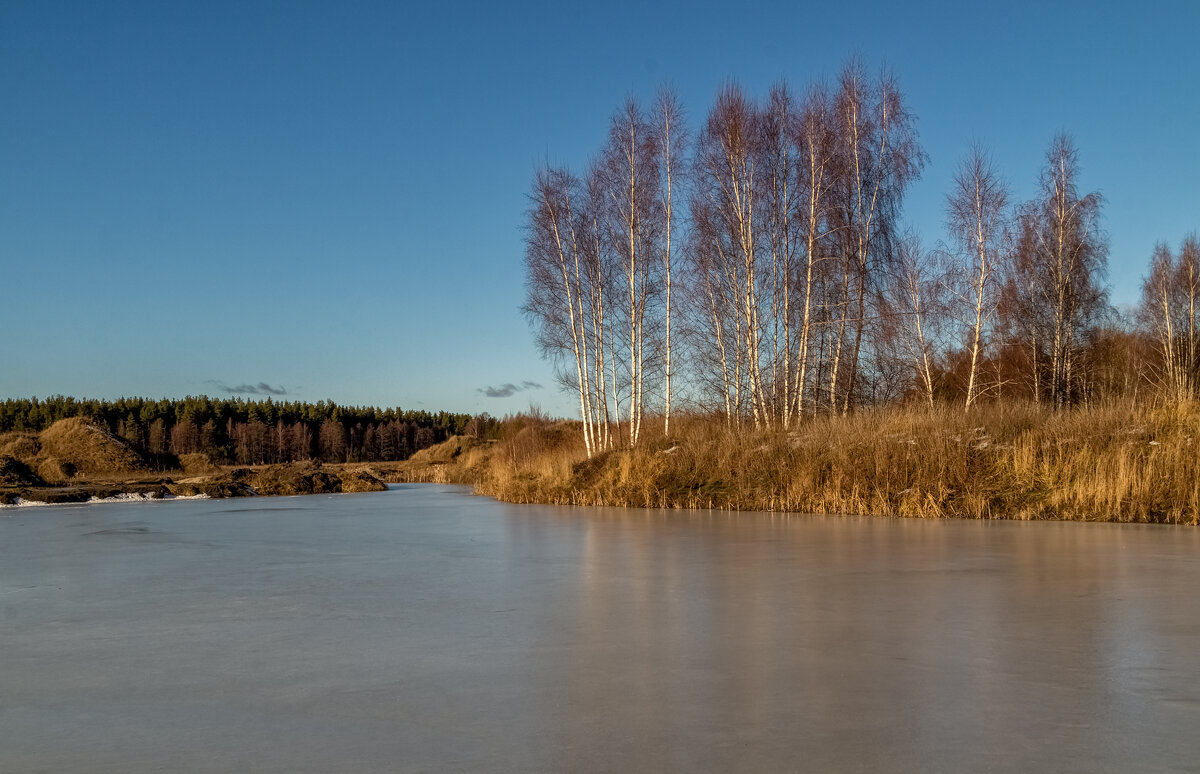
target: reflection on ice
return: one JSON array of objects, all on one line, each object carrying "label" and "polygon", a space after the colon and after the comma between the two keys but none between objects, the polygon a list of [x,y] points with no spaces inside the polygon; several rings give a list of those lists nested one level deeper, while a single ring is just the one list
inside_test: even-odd
[{"label": "reflection on ice", "polygon": [[15,509],[0,520],[1,770],[178,771],[722,771],[737,770],[1038,771],[1193,771],[1200,754],[1200,669],[1200,529],[1126,525],[955,522],[513,506],[468,496],[462,488],[419,486],[348,498],[259,499],[47,509],[27,518]]}]

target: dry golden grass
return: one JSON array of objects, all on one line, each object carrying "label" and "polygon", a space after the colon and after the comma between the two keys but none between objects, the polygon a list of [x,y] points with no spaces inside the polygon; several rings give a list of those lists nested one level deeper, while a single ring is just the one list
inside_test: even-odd
[{"label": "dry golden grass", "polygon": [[964,412],[959,408],[895,407],[861,411],[851,416],[809,419],[790,433],[729,429],[719,417],[674,417],[671,438],[651,432],[639,446],[586,458],[577,422],[528,422],[494,446],[473,448],[452,465],[441,465],[440,480],[472,481],[479,492],[513,502],[752,510],[990,519],[1057,519],[1198,524],[1200,516],[1199,406],[1144,408],[1116,404],[1054,413],[1032,405],[1007,405]]},{"label": "dry golden grass", "polygon": [[487,448],[471,437],[453,436],[443,442],[416,452],[408,460],[397,463],[385,463],[378,465],[383,480],[391,482],[426,483],[475,483],[482,474],[478,464],[487,458]]},{"label": "dry golden grass", "polygon": [[182,454],[178,456],[180,468],[184,474],[191,476],[208,475],[219,473],[221,472],[221,467],[213,461],[207,454],[197,452],[193,453]]},{"label": "dry golden grass", "polygon": [[38,473],[49,480],[63,480],[72,476],[119,476],[143,473],[151,469],[147,460],[124,440],[110,433],[107,429],[84,418],[70,418],[57,421],[39,434],[40,451]]},{"label": "dry golden grass", "polygon": [[445,441],[427,448],[419,450],[412,455],[408,461],[417,464],[442,464],[455,461],[459,456],[473,447],[475,443],[474,439],[461,436],[453,436]]}]

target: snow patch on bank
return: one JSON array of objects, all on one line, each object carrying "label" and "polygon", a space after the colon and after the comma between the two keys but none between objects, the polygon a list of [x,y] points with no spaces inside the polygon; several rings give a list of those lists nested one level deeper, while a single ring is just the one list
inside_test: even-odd
[{"label": "snow patch on bank", "polygon": [[32,507],[53,505],[52,503],[30,500],[25,500],[19,497],[14,498],[15,502],[10,504],[0,502],[0,509],[8,509],[20,507]]},{"label": "snow patch on bank", "polygon": [[108,503],[120,503],[177,500],[197,500],[210,499],[207,494],[200,494],[188,496],[177,496],[169,494],[160,495],[153,493],[123,493],[103,498],[92,496],[85,504]]},{"label": "snow patch on bank", "polygon": [[165,501],[204,500],[210,499],[209,495],[201,493],[202,494],[178,496],[169,494],[160,496],[152,493],[122,493],[114,496],[102,498],[93,496],[88,501],[69,503],[53,503],[35,500],[30,500],[17,497],[14,503],[10,504],[0,503],[0,510],[7,509],[61,505],[84,505],[110,503],[150,502]]}]

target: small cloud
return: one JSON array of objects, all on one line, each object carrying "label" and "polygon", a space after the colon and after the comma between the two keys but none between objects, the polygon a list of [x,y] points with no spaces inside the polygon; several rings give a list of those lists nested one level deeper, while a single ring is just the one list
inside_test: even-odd
[{"label": "small cloud", "polygon": [[533,389],[542,389],[542,385],[536,382],[527,380],[518,385],[511,383],[505,383],[498,386],[487,386],[480,388],[475,391],[489,398],[506,398],[523,391]]},{"label": "small cloud", "polygon": [[489,386],[476,390],[490,398],[507,398],[523,389],[511,383],[507,383],[496,387]]},{"label": "small cloud", "polygon": [[287,395],[287,390],[283,387],[276,387],[264,382],[260,382],[256,384],[242,384],[234,386],[230,386],[219,380],[208,380],[207,383],[214,385],[218,390],[232,394],[268,395]]}]

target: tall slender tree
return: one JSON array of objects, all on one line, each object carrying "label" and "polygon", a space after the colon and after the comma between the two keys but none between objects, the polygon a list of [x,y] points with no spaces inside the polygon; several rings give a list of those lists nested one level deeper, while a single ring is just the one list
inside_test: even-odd
[{"label": "tall slender tree", "polygon": [[695,254],[700,261],[699,272],[707,278],[706,294],[713,319],[713,332],[720,341],[728,418],[735,422],[740,420],[745,399],[756,427],[767,421],[761,359],[759,237],[760,196],[759,113],[750,98],[736,85],[727,85],[721,90],[698,139],[694,164],[693,219],[700,243]]},{"label": "tall slender tree", "polygon": [[1008,188],[982,146],[975,144],[956,169],[947,199],[947,225],[952,241],[957,247],[958,265],[954,285],[958,301],[955,315],[966,334],[966,346],[969,354],[965,406],[968,411],[980,393],[979,378],[981,356],[988,343],[988,334],[995,317],[1000,291],[1000,268],[1007,228]]},{"label": "tall slender tree", "polygon": [[937,251],[924,251],[917,235],[909,233],[899,240],[896,258],[882,296],[884,306],[879,324],[886,329],[891,327],[909,366],[915,375],[924,400],[930,407],[934,407],[938,355],[942,344],[941,328],[944,320],[950,273]]},{"label": "tall slender tree", "polygon": [[564,169],[542,168],[536,172],[526,230],[526,302],[523,309],[537,330],[537,340],[542,351],[560,365],[560,379],[578,395],[585,448],[590,457],[595,448],[594,403],[590,382],[590,362],[587,350],[586,311],[583,300],[586,264],[581,257],[581,240],[577,232],[579,220],[573,208],[578,196],[579,181]]},{"label": "tall slender tree", "polygon": [[612,118],[608,142],[602,154],[609,200],[609,239],[623,279],[622,321],[628,344],[626,375],[628,383],[628,438],[630,445],[636,445],[640,436],[645,407],[644,397],[647,367],[646,346],[648,316],[652,299],[656,295],[661,263],[658,247],[663,226],[662,199],[658,193],[662,181],[660,169],[661,150],[656,129],[650,124],[637,102],[630,98]]},{"label": "tall slender tree", "polygon": [[1200,389],[1200,240],[1193,234],[1185,238],[1177,255],[1163,242],[1155,246],[1148,274],[1143,284],[1139,319],[1158,345],[1158,368],[1163,392],[1172,399],[1181,400],[1195,397]]},{"label": "tall slender tree", "polygon": [[672,404],[673,367],[672,330],[673,302],[673,239],[679,227],[675,207],[684,181],[683,174],[686,168],[684,161],[688,138],[683,109],[676,93],[671,88],[662,88],[659,93],[654,106],[654,132],[661,172],[659,187],[663,222],[660,249],[662,257],[661,275],[664,292],[663,312],[664,324],[664,434],[669,435]]},{"label": "tall slender tree", "polygon": [[[813,307],[819,298],[816,289],[831,252],[828,243],[832,231],[829,224],[830,190],[838,174],[837,139],[831,101],[825,86],[814,86],[808,91],[795,126],[795,141],[800,158],[797,168],[798,228],[803,251],[801,276],[796,279],[803,299],[798,321],[797,364],[794,387],[791,392],[795,399],[795,410],[798,417],[803,414],[805,407],[804,397],[808,381],[813,328],[816,324],[817,310]],[[790,415],[785,412],[784,425],[789,426]]]},{"label": "tall slender tree", "polygon": [[[872,80],[861,62],[854,59],[842,69],[836,101],[842,158],[840,187],[841,207],[839,218],[843,267],[839,323],[830,375],[830,408],[837,411],[838,376],[845,353],[848,376],[841,398],[841,411],[850,410],[861,370],[860,361],[872,294],[890,259],[903,196],[909,185],[919,176],[926,160],[915,129],[915,118],[907,106],[895,78],[885,71]],[[848,326],[852,341],[846,339]]]},{"label": "tall slender tree", "polygon": [[[1010,291],[1017,301],[1010,308],[1024,317],[1032,363],[1034,395],[1039,395],[1044,389],[1053,407],[1061,408],[1077,401],[1082,396],[1078,354],[1107,306],[1107,291],[1103,283],[1107,270],[1107,243],[1099,224],[1102,199],[1098,192],[1081,195],[1078,190],[1079,163],[1074,141],[1062,133],[1052,139],[1039,180],[1038,198],[1022,206],[1019,216],[1019,238],[1014,255]],[[1047,370],[1045,381],[1039,377],[1043,368]]]}]

